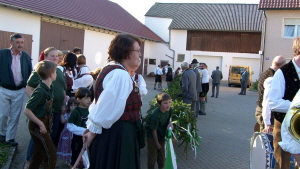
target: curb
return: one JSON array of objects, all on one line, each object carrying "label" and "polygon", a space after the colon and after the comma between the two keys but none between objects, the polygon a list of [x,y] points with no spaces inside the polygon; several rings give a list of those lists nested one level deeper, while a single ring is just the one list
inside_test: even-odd
[{"label": "curb", "polygon": [[8,158],[6,164],[1,168],[4,169],[9,169],[11,165],[12,161],[13,158],[17,151],[17,147],[11,147],[9,151],[9,153]]}]

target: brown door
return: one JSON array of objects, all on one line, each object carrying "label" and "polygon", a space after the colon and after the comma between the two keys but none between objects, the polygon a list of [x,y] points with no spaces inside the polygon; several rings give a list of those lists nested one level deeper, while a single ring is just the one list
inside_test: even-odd
[{"label": "brown door", "polygon": [[[15,34],[19,32],[14,32],[0,31],[0,49],[10,48],[10,36],[13,34]],[[24,41],[24,46],[23,51],[24,51],[30,55],[31,57],[32,51],[32,35],[19,33],[19,34],[23,36],[25,40]]]},{"label": "brown door", "polygon": [[41,34],[40,47],[40,51],[41,51],[49,47],[54,47],[62,51],[71,51],[76,47],[78,47],[82,49],[83,52],[84,42],[84,30],[57,24],[42,21],[41,26]]}]

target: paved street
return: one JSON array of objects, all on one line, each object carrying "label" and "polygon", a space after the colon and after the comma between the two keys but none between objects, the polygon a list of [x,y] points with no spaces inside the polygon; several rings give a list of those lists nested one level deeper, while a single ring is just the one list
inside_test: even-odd
[{"label": "paved street", "polygon": [[[253,127],[255,122],[254,113],[256,105],[257,93],[258,92],[248,91],[246,96],[236,94],[240,91],[240,87],[228,87],[226,82],[221,83],[219,98],[211,98],[211,89],[208,94],[207,115],[205,116],[199,116],[197,124],[199,130],[199,134],[202,138],[202,142],[200,146],[200,152],[197,153],[197,158],[190,148],[188,151],[188,157],[185,156],[183,147],[176,147],[180,144],[174,143],[174,146],[178,161],[178,169],[217,169],[221,168],[234,169],[249,169],[249,155],[250,139],[253,133]],[[26,120],[26,118],[22,113],[16,139],[19,143],[15,156],[11,165],[11,169],[21,169],[26,157],[26,153],[29,139],[29,135]],[[142,108],[144,115],[149,107],[148,103],[158,92],[157,90],[153,90],[154,78],[145,77],[148,90],[148,95],[143,97],[143,106]],[[146,169],[146,161],[147,153],[145,147],[141,152],[141,168]],[[63,169],[69,168],[60,159],[58,163],[58,168]],[[162,87],[166,87],[166,83],[164,83]]]}]

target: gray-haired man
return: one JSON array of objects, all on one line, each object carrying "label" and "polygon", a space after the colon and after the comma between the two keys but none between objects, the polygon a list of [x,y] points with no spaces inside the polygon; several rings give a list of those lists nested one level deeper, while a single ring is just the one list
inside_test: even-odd
[{"label": "gray-haired man", "polygon": [[189,65],[187,62],[183,62],[181,65],[181,67],[183,71],[181,79],[180,84],[182,90],[181,94],[178,95],[181,96],[182,96],[183,100],[184,103],[191,104],[191,110],[194,111],[194,116],[197,117],[198,111],[197,109],[196,111],[196,102],[198,101],[196,83],[196,76],[195,72],[191,69],[189,69]]}]

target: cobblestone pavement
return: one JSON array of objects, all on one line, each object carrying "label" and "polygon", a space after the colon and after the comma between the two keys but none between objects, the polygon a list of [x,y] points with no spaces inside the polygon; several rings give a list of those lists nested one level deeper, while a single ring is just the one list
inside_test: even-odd
[{"label": "cobblestone pavement", "polygon": [[[249,152],[250,142],[253,132],[253,128],[255,121],[254,115],[256,104],[257,92],[247,91],[247,96],[239,95],[240,87],[228,87],[226,81],[221,83],[219,98],[211,98],[211,88],[208,94],[207,112],[207,116],[198,116],[198,123],[199,134],[202,138],[201,141],[200,150],[195,159],[195,154],[189,148],[187,151],[188,156],[184,156],[184,147],[178,147],[179,143],[174,143],[174,148],[177,156],[179,169],[217,169],[221,168],[234,169],[249,169]],[[18,127],[16,140],[20,143],[19,144],[10,168],[13,169],[21,169],[26,157],[26,153],[29,140],[29,135],[25,116],[22,113]],[[160,91],[153,90],[154,78],[148,77],[144,77],[147,84],[148,94],[143,97],[143,105],[142,110],[144,114],[149,108],[148,102]],[[146,148],[141,150],[141,168],[146,169],[147,155]],[[58,160],[58,169],[65,169],[69,168],[62,160]],[[163,80],[163,87],[166,88],[166,82]]]}]

